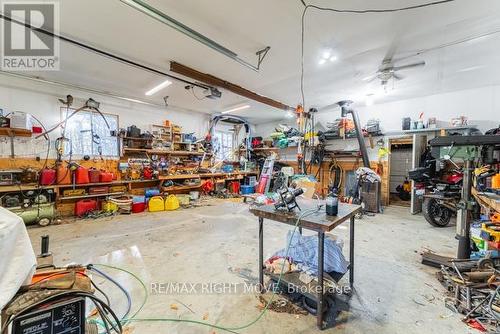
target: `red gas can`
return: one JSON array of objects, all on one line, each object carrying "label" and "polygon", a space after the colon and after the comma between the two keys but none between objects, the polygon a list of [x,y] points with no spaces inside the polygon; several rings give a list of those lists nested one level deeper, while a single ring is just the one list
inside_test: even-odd
[{"label": "red gas can", "polygon": [[55,184],[56,180],[56,170],[52,169],[44,168],[40,173],[40,185],[51,185]]},{"label": "red gas can", "polygon": [[106,183],[108,182],[112,182],[114,177],[113,173],[104,171],[101,171],[100,174],[100,182]]},{"label": "red gas can", "polygon": [[236,181],[232,181],[234,182],[231,182],[230,187],[230,191],[234,194],[239,194],[240,192],[240,182]]},{"label": "red gas can", "polygon": [[94,168],[90,168],[88,171],[89,178],[89,182],[92,183],[99,183],[100,181],[100,176],[101,172],[98,170]]},{"label": "red gas can", "polygon": [[89,173],[88,169],[82,166],[80,166],[76,169],[75,174],[75,180],[76,184],[85,184],[90,182],[89,179]]},{"label": "red gas can", "polygon": [[97,201],[92,199],[83,199],[85,200],[80,200],[76,202],[75,207],[75,215],[79,217],[83,217],[86,213],[97,210]]},{"label": "red gas can", "polygon": [[68,166],[61,164],[57,166],[57,184],[63,185],[72,183],[72,173]]}]

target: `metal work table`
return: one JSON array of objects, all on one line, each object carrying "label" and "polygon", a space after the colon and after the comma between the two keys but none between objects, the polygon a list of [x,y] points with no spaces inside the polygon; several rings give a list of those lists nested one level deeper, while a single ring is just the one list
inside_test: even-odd
[{"label": "metal work table", "polygon": [[[350,220],[349,251],[349,285],[353,289],[354,277],[354,226],[355,214],[361,211],[361,206],[343,203],[339,203],[339,211],[337,216],[327,216],[325,212],[324,208],[318,212],[307,215],[299,220],[299,231],[301,234],[302,228],[314,231],[318,233],[318,284],[304,284],[298,278],[297,273],[291,273],[283,274],[281,281],[289,286],[304,287],[306,291],[318,291],[316,295],[308,293],[306,297],[313,298],[317,303],[317,327],[323,329],[324,285],[324,275],[323,271],[324,263],[324,243],[325,233],[334,229],[345,221]],[[264,284],[263,234],[263,225],[264,219],[267,219],[294,226],[301,211],[291,212],[276,211],[273,205],[266,205],[264,206],[251,206],[250,212],[257,216],[259,221],[259,283],[262,288]],[[311,202],[307,204],[302,201],[298,201],[302,210],[314,208],[318,202]]]}]

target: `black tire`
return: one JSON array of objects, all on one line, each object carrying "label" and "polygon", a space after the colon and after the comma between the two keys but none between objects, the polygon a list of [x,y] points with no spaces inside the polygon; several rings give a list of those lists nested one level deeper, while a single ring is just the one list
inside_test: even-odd
[{"label": "black tire", "polygon": [[428,223],[436,227],[445,227],[449,225],[450,220],[453,213],[450,209],[443,206],[439,204],[437,200],[433,198],[425,198],[423,205],[423,214]]}]

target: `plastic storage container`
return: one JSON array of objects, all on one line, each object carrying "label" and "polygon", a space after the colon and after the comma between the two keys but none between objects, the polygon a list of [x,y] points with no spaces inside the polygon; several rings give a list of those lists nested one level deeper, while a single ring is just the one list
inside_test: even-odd
[{"label": "plastic storage container", "polygon": [[162,196],[154,196],[149,199],[148,206],[149,211],[152,212],[164,211],[165,209],[165,202]]},{"label": "plastic storage container", "polygon": [[132,203],[132,213],[140,213],[145,211],[146,206],[147,205],[143,202]]},{"label": "plastic storage container", "polygon": [[241,189],[240,191],[241,195],[245,195],[252,194],[255,192],[255,186],[253,185],[241,185]]}]

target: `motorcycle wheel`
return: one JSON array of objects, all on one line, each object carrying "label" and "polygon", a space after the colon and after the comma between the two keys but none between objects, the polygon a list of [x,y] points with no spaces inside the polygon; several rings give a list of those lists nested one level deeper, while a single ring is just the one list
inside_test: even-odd
[{"label": "motorcycle wheel", "polygon": [[429,223],[433,226],[438,227],[445,227],[449,224],[452,214],[451,210],[439,204],[437,200],[433,198],[428,198],[424,200],[423,207],[423,214],[428,223]]}]

